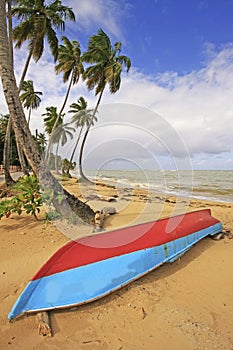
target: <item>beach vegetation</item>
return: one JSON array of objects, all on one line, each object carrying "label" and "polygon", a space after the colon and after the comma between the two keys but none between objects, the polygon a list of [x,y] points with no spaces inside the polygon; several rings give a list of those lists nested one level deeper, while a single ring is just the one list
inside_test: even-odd
[{"label": "beach vegetation", "polygon": [[34,216],[37,221],[38,219],[37,214],[38,214],[43,203],[43,199],[38,180],[34,175],[26,176],[19,179],[11,188],[17,193],[11,199],[7,199],[0,202],[0,218],[3,216],[9,217],[12,213],[16,213],[20,215],[23,211]]},{"label": "beach vegetation", "polygon": [[55,210],[50,210],[46,212],[45,216],[45,220],[48,221],[52,221],[57,220],[62,218],[61,214]]},{"label": "beach vegetation", "polygon": [[64,178],[70,178],[72,177],[70,173],[70,170],[74,170],[76,165],[76,162],[71,162],[67,159],[65,158],[62,162],[62,177],[64,181]]}]

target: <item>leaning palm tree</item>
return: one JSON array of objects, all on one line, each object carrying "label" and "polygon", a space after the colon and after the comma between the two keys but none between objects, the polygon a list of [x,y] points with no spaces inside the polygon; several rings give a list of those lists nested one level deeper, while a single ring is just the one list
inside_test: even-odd
[{"label": "leaning palm tree", "polygon": [[[11,118],[9,116],[7,119],[7,123],[6,127],[5,134],[3,149],[3,157],[4,171],[5,183],[7,187],[14,183],[14,181],[10,173],[10,154],[12,139],[12,131],[13,131]],[[15,137],[17,152],[19,160],[21,167],[21,169],[25,175],[29,175],[29,171],[25,161],[24,154],[20,145],[17,140],[17,135],[15,135]]]},{"label": "leaning palm tree", "polygon": [[[50,107],[46,107],[46,112],[41,115],[46,117],[42,120],[44,120],[44,122],[45,130],[48,135],[51,135],[54,125],[58,117],[57,108],[58,107],[51,106]],[[57,126],[58,127],[61,123],[62,125],[62,117],[61,115],[58,121]]]},{"label": "leaning palm tree", "polygon": [[[130,59],[126,56],[121,54],[121,43],[117,42],[112,46],[110,39],[106,33],[101,29],[99,29],[98,33],[90,37],[88,44],[88,48],[86,52],[82,54],[82,61],[91,64],[85,71],[83,75],[84,79],[86,80],[86,84],[89,90],[93,90],[95,87],[95,94],[99,96],[96,106],[93,113],[93,120],[96,114],[104,91],[107,85],[109,86],[110,93],[114,94],[120,89],[121,81],[122,65],[126,66],[127,73],[130,69],[131,63]],[[84,141],[83,148],[82,146],[80,152],[81,158],[83,154],[84,145],[90,129],[91,127],[91,122],[84,136]],[[80,174],[84,179],[89,181],[84,174]]]},{"label": "leaning palm tree", "polygon": [[64,124],[63,121],[55,130],[54,134],[53,135],[53,144],[54,142],[57,146],[56,145],[55,162],[55,168],[57,172],[58,173],[59,173],[58,166],[58,153],[59,147],[61,144],[62,148],[67,142],[69,137],[72,141],[73,137],[73,133],[75,130],[72,126],[71,128],[68,124]]},{"label": "leaning palm tree", "polygon": [[[60,0],[56,0],[47,6],[43,0],[15,0],[13,8],[11,5],[11,0],[8,0],[8,17],[9,23],[8,27],[10,48],[9,52],[11,61],[13,66],[12,38],[16,43],[16,47],[20,48],[25,41],[28,41],[29,54],[28,55],[19,84],[19,91],[21,90],[32,56],[36,62],[40,59],[44,50],[44,42],[46,37],[47,37],[50,49],[55,60],[57,59],[58,49],[58,41],[55,30],[59,30],[64,31],[65,27],[65,20],[68,19],[75,21],[75,16],[71,8],[63,5]],[[17,140],[18,153],[20,158],[21,166],[25,174],[29,174],[24,160],[24,155]],[[22,20],[14,29],[12,35],[11,26],[11,16],[15,16],[18,20]]]},{"label": "leaning palm tree", "polygon": [[33,134],[33,137],[36,142],[37,143],[39,152],[41,156],[43,156],[45,151],[45,146],[46,148],[47,141],[45,133],[38,133],[38,131],[36,128],[36,132],[34,136]]},{"label": "leaning palm tree", "polygon": [[3,143],[3,160],[4,172],[5,182],[6,186],[10,186],[14,183],[14,179],[12,177],[10,173],[10,148],[12,139],[11,137],[12,132],[11,134],[12,124],[9,115],[4,116],[4,121],[5,122],[1,123],[1,136]]},{"label": "leaning palm tree", "polygon": [[[9,152],[10,148],[9,146],[11,142],[11,137],[12,123],[10,118],[9,117],[8,122],[9,124],[6,130],[6,134],[4,144],[4,161],[5,165],[4,169],[5,179],[6,186],[10,186],[13,182],[14,181],[11,176],[8,167],[10,164],[10,156]],[[13,37],[12,16],[12,1],[10,0],[6,0],[7,8],[8,30],[8,36],[9,54],[9,58],[11,62],[12,66],[14,66],[13,53]],[[29,174],[25,161],[24,155],[22,150],[18,142],[16,143],[17,147],[17,150],[22,170],[27,176]]]},{"label": "leaning palm tree", "polygon": [[7,127],[8,122],[9,118],[9,114],[0,114],[0,151],[1,157],[2,159],[2,154],[1,154],[3,149],[3,145],[5,140]]},{"label": "leaning palm tree", "polygon": [[28,126],[30,122],[32,109],[37,109],[39,106],[41,102],[41,98],[38,96],[40,96],[44,93],[37,91],[35,91],[34,88],[33,81],[31,80],[27,80],[29,81],[24,81],[22,85],[22,93],[20,94],[20,98],[24,108],[28,109],[29,113],[28,114]]},{"label": "leaning palm tree", "polygon": [[42,149],[44,149],[47,143],[47,141],[45,133],[39,133],[38,135],[37,133],[36,139],[38,142],[38,143]]},{"label": "leaning palm tree", "polygon": [[59,46],[58,55],[58,63],[55,67],[56,74],[63,72],[63,80],[65,84],[70,79],[68,86],[65,98],[63,104],[59,113],[60,115],[64,109],[70,92],[71,86],[78,83],[79,79],[82,74],[84,70],[83,64],[81,60],[81,51],[79,42],[76,40],[71,41],[67,37],[63,36],[62,40],[64,44]]},{"label": "leaning palm tree", "polygon": [[[40,155],[35,141],[34,141],[29,129],[24,113],[20,100],[12,63],[10,59],[10,50],[8,42],[8,37],[6,21],[6,12],[5,1],[0,1],[0,73],[4,94],[9,111],[16,137],[23,149],[28,161],[31,166],[34,173],[44,188],[49,188],[52,193],[52,203],[59,212],[65,215],[70,215],[70,208],[82,219],[87,222],[93,223],[94,219],[94,212],[87,204],[82,202],[63,188],[47,168]],[[65,199],[70,206],[69,209],[65,204]],[[61,194],[63,194],[64,198],[61,203]]]},{"label": "leaning palm tree", "polygon": [[[76,103],[71,104],[70,107],[71,109],[67,112],[70,113],[74,113],[72,117],[71,121],[75,126],[77,128],[81,127],[73,149],[69,162],[72,166],[74,156],[78,146],[85,125],[88,129],[90,122],[93,126],[94,122],[94,121],[98,121],[96,117],[92,118],[93,116],[93,109],[87,109],[87,101],[81,96],[78,100],[78,102]],[[80,174],[83,174],[82,165],[82,158],[79,157],[79,170]],[[69,166],[68,168],[68,173],[69,171]]]},{"label": "leaning palm tree", "polygon": [[10,50],[10,59],[12,63],[13,67],[14,66],[13,53],[13,32],[12,15],[12,1],[10,0],[8,0],[6,1],[7,5],[7,10],[8,28],[8,38]]},{"label": "leaning palm tree", "polygon": [[54,125],[56,124],[56,128],[57,128],[63,123],[63,119],[64,115],[65,114],[59,115],[57,111],[57,107],[51,106],[50,107],[46,107],[46,112],[41,115],[46,117],[42,120],[44,120],[45,132],[49,135],[49,141],[47,149],[45,156],[45,158],[48,164],[49,164],[50,159],[51,155],[51,151],[53,144],[56,144],[56,141],[54,136],[56,129],[54,129]]},{"label": "leaning palm tree", "polygon": [[[5,183],[7,187],[13,184],[15,182],[14,181],[10,174],[10,152],[12,140],[12,130],[13,132],[11,119],[9,116],[8,120],[5,137],[3,151],[3,159],[4,169]],[[17,141],[17,135],[15,135],[16,144],[17,152],[19,160],[21,167],[21,169],[25,175],[29,176],[29,171],[27,166],[26,163],[22,149]]]},{"label": "leaning palm tree", "polygon": [[67,91],[61,108],[58,114],[57,120],[55,122],[53,128],[51,132],[51,136],[49,140],[49,144],[48,148],[50,148],[54,131],[55,131],[58,124],[60,118],[67,102],[71,87],[73,85],[78,83],[80,77],[84,70],[83,65],[81,59],[81,55],[80,44],[75,40],[71,42],[67,37],[63,36],[62,39],[64,45],[60,45],[58,51],[58,63],[55,67],[56,74],[63,72],[63,80],[65,84],[69,80]]},{"label": "leaning palm tree", "polygon": [[65,20],[68,19],[75,22],[75,16],[71,8],[63,5],[60,0],[55,0],[49,4],[46,5],[44,0],[17,0],[15,5],[12,9],[12,15],[16,17],[19,20],[23,20],[13,29],[13,38],[16,43],[16,47],[20,48],[24,42],[28,41],[28,46],[29,52],[23,71],[19,85],[20,90],[26,75],[31,58],[32,58],[37,62],[42,56],[44,49],[44,44],[45,38],[47,38],[50,49],[55,61],[57,60],[58,52],[58,41],[56,33],[56,30],[64,31],[65,27]]}]

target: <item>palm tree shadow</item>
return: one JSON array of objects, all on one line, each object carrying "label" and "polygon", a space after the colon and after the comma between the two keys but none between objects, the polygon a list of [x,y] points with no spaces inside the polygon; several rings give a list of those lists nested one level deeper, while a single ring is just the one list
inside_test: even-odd
[{"label": "palm tree shadow", "polygon": [[32,216],[29,215],[25,217],[24,216],[20,216],[9,218],[6,220],[10,220],[10,226],[9,228],[9,224],[3,225],[5,224],[1,224],[1,228],[9,231],[10,230],[12,231],[18,229],[21,227],[23,232],[23,228],[30,226],[30,229],[37,226],[38,224],[38,222],[42,222],[46,221],[44,219],[34,220],[36,219]]}]

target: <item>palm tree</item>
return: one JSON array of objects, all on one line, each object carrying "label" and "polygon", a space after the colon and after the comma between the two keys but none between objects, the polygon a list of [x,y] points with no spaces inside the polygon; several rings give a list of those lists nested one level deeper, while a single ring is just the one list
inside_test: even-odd
[{"label": "palm tree", "polygon": [[[11,131],[12,127],[11,122],[9,115],[6,115],[4,119],[5,123],[1,123],[1,128],[2,126],[5,130],[5,138],[1,140],[3,140],[3,159],[4,173],[6,187],[11,185],[15,182],[10,173],[10,153],[11,139],[12,141],[11,135]],[[2,129],[1,135],[2,133],[1,138],[3,138],[3,136],[2,132],[4,132]]]},{"label": "palm tree", "polygon": [[[23,71],[19,85],[19,91],[21,90],[32,56],[36,62],[41,58],[44,48],[44,43],[45,37],[47,37],[50,48],[55,60],[57,59],[58,49],[58,40],[54,28],[59,30],[64,31],[65,27],[65,20],[68,19],[75,21],[75,16],[71,8],[62,5],[61,0],[56,0],[47,6],[44,4],[44,0],[17,0],[14,7],[11,6],[11,0],[7,0],[8,8],[8,22],[9,42],[10,48],[9,52],[13,67],[13,61],[12,38],[16,43],[16,47],[20,48],[25,41],[29,41],[29,52]],[[25,162],[24,155],[17,141],[18,152],[20,159],[22,169],[25,174],[29,174]],[[23,21],[15,27],[12,35],[12,16],[16,16],[18,19]]]},{"label": "palm tree", "polygon": [[[90,37],[88,44],[88,49],[82,56],[83,62],[93,64],[87,68],[84,73],[83,76],[86,81],[86,84],[89,90],[93,90],[95,87],[95,94],[99,96],[96,106],[93,113],[93,120],[97,112],[105,87],[109,84],[109,89],[112,94],[116,93],[120,89],[121,81],[122,65],[126,65],[126,71],[128,72],[131,66],[131,62],[129,58],[125,55],[121,55],[121,43],[117,42],[112,46],[110,39],[106,33],[101,29],[99,29],[98,33]],[[82,158],[85,142],[88,134],[91,127],[91,122],[84,136],[84,142],[81,148],[80,153]],[[89,181],[84,174],[81,175],[84,179]]]},{"label": "palm tree", "polygon": [[7,126],[9,118],[9,114],[0,114],[0,163],[2,162],[3,156],[3,148],[6,135]]},{"label": "palm tree", "polygon": [[65,28],[65,20],[68,19],[75,22],[75,16],[71,8],[63,5],[60,0],[55,0],[47,6],[44,0],[17,0],[15,5],[12,10],[12,15],[17,17],[18,20],[22,20],[22,22],[13,29],[13,38],[16,43],[16,47],[20,48],[25,41],[28,41],[29,52],[18,88],[21,89],[31,58],[32,58],[37,62],[42,56],[44,49],[44,42],[46,37],[50,48],[50,49],[55,61],[57,60],[58,54],[58,41],[55,29],[63,32]]},{"label": "palm tree", "polygon": [[11,185],[15,182],[12,177],[10,173],[10,167],[11,161],[14,161],[11,156],[11,152],[12,148],[14,148],[17,155],[17,161],[18,159],[22,170],[25,175],[29,175],[29,172],[27,167],[22,149],[17,141],[16,136],[13,131],[12,127],[12,123],[11,119],[9,115],[6,115],[4,121],[5,125],[0,125],[2,126],[0,127],[5,126],[4,130],[5,134],[4,133],[3,148],[3,159],[4,171],[5,183],[7,187]]},{"label": "palm tree", "polygon": [[58,112],[57,111],[57,107],[51,106],[50,107],[46,107],[46,113],[42,114],[42,116],[46,116],[44,119],[44,124],[46,133],[49,135],[49,141],[48,146],[45,157],[48,165],[50,160],[51,154],[51,152],[52,146],[55,142],[56,143],[54,136],[56,129],[54,131],[54,126],[56,123],[56,128],[58,128],[63,122],[63,118],[64,114],[59,116]]},{"label": "palm tree", "polygon": [[58,55],[58,64],[54,67],[57,74],[63,72],[63,78],[64,84],[70,79],[65,98],[63,104],[59,113],[60,114],[62,113],[65,107],[69,94],[72,85],[77,84],[82,73],[83,73],[84,69],[81,59],[81,53],[80,46],[79,42],[75,40],[70,43],[69,39],[63,35],[62,40],[64,44],[59,46]]},{"label": "palm tree", "polygon": [[12,2],[11,0],[7,0],[7,9],[8,27],[8,38],[10,50],[10,59],[12,63],[13,67],[14,66],[13,53],[13,33],[12,16]]},{"label": "palm tree", "polygon": [[58,153],[59,145],[63,146],[62,147],[67,143],[68,139],[68,138],[73,139],[73,133],[75,130],[72,126],[71,128],[68,124],[64,124],[63,121],[55,130],[54,134],[53,135],[53,141],[56,145],[57,144],[55,156],[55,167],[57,171],[57,173],[59,173],[58,168]]},{"label": "palm tree", "polygon": [[38,133],[38,132],[37,128],[36,131],[35,135],[33,135],[34,140],[37,142],[39,152],[41,156],[43,156],[45,151],[45,146],[46,148],[47,141],[45,133]]},{"label": "palm tree", "polygon": [[[12,124],[11,117],[9,117],[7,126],[5,139],[4,146],[4,152],[3,150],[4,158],[4,173],[6,186],[10,186],[14,181],[10,174],[10,169],[9,171],[10,163],[10,146],[12,139]],[[29,175],[29,171],[27,166],[22,148],[19,143],[17,139],[17,134],[15,134],[15,136],[17,152],[21,168],[24,174],[28,176]]]},{"label": "palm tree", "polygon": [[[7,186],[11,185],[13,182],[13,178],[11,177],[9,169],[6,167],[10,166],[10,156],[9,152],[10,148],[9,146],[11,142],[10,137],[11,139],[11,135],[12,123],[10,117],[8,121],[9,123],[9,127],[8,125],[4,144],[4,160],[5,166],[4,170],[5,176],[5,182]],[[9,54],[9,58],[13,67],[14,67],[13,50],[13,36],[12,15],[12,1],[10,0],[6,0],[7,7],[8,29],[8,34]],[[25,175],[29,175],[29,173],[26,164],[23,152],[18,142],[16,143],[17,149],[17,151],[21,166],[21,168]]]},{"label": "palm tree", "polygon": [[47,117],[43,119],[44,121],[45,130],[48,135],[51,135],[54,125],[58,118],[58,120],[57,127],[61,124],[62,124],[62,117],[64,116],[60,116],[59,120],[57,111],[57,107],[51,106],[50,107],[46,107],[46,112],[41,115]]},{"label": "palm tree", "polygon": [[41,149],[44,149],[47,143],[47,141],[45,133],[40,133],[38,134],[37,132],[36,139],[41,147],[43,148]]},{"label": "palm tree", "polygon": [[63,111],[67,102],[71,87],[73,85],[78,83],[80,76],[84,70],[83,65],[81,59],[81,55],[80,44],[75,40],[71,42],[67,37],[63,36],[62,39],[64,45],[60,45],[58,51],[58,63],[55,67],[56,74],[63,72],[63,80],[65,84],[70,79],[68,86],[64,101],[58,115],[57,119],[54,124],[51,132],[51,136],[49,140],[49,144],[48,148],[50,149],[53,135]]},{"label": "palm tree", "polygon": [[[31,166],[34,173],[44,188],[49,188],[53,195],[52,200],[53,204],[58,211],[64,215],[70,215],[70,208],[81,218],[86,222],[93,223],[94,219],[94,212],[87,204],[82,202],[63,188],[50,172],[40,155],[35,141],[34,141],[29,129],[20,100],[12,63],[10,59],[10,50],[8,42],[5,1],[0,1],[0,74],[5,98],[7,103],[15,134],[18,141],[22,147],[29,163]],[[64,198],[70,206],[68,209],[63,199],[61,202],[61,194],[63,194]]]},{"label": "palm tree", "polygon": [[41,102],[41,98],[39,96],[43,95],[42,94],[42,92],[36,91],[34,90],[33,81],[31,80],[27,80],[29,81],[24,81],[22,85],[22,91],[24,91],[20,94],[20,98],[24,108],[28,109],[29,110],[28,119],[28,124],[30,123],[31,113],[32,109],[37,109],[39,106]]},{"label": "palm tree", "polygon": [[[90,122],[93,126],[94,125],[94,121],[98,121],[96,117],[92,118],[93,114],[93,109],[87,109],[87,101],[82,97],[80,97],[77,103],[70,104],[71,110],[68,111],[68,113],[74,113],[73,118],[72,116],[71,122],[74,123],[75,127],[78,128],[80,127],[80,131],[74,146],[70,159],[70,164],[74,163],[73,162],[73,159],[78,145],[85,125],[89,127]],[[83,174],[82,165],[82,159],[83,158],[79,157],[79,168],[80,174]],[[69,169],[68,167],[68,171],[69,173]]]}]

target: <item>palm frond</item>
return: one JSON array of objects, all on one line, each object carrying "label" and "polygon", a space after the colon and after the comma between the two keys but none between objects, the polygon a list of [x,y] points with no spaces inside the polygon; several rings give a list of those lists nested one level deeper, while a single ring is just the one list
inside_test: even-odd
[{"label": "palm frond", "polygon": [[13,39],[16,43],[15,47],[20,48],[23,43],[27,40],[31,39],[33,36],[32,31],[33,33],[33,24],[29,21],[31,20],[26,20],[26,21],[21,23],[13,29]]},{"label": "palm frond", "polygon": [[40,59],[43,53],[44,49],[44,41],[42,37],[41,37],[39,41],[38,39],[34,41],[33,53],[33,57],[35,61],[36,62]]},{"label": "palm frond", "polygon": [[58,40],[55,32],[52,27],[48,26],[47,29],[47,37],[50,49],[55,61],[57,60],[58,52]]},{"label": "palm frond", "polygon": [[121,82],[122,65],[126,66],[126,71],[128,72],[132,63],[128,57],[123,55],[119,55],[121,51],[121,43],[117,41],[113,47],[109,38],[105,32],[101,29],[99,29],[98,33],[90,37],[88,43],[88,47],[87,51],[83,53],[82,57],[82,61],[91,64],[91,66],[87,67],[83,74],[83,78],[86,83],[88,89],[91,90],[95,89],[95,94],[97,95],[103,92],[107,84],[109,84],[109,88],[111,93],[115,93],[119,90]]},{"label": "palm frond", "polygon": [[126,57],[128,56],[121,55],[123,56],[119,56],[117,57],[117,61],[120,62],[120,63],[125,65],[127,69],[127,73],[128,72],[131,66],[131,62],[130,58]]}]

